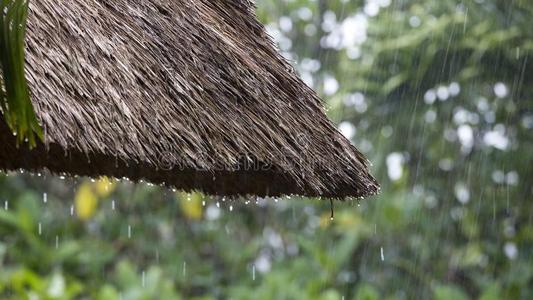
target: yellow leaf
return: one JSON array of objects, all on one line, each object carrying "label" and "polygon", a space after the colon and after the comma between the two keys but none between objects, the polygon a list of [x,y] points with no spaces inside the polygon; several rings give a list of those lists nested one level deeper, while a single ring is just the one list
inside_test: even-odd
[{"label": "yellow leaf", "polygon": [[104,177],[100,177],[100,179],[94,183],[94,187],[96,192],[98,196],[105,198],[107,197],[114,191],[115,187],[115,183],[112,181],[107,177],[103,176]]},{"label": "yellow leaf", "polygon": [[87,183],[83,183],[79,188],[77,192],[75,197],[75,201],[76,213],[79,218],[84,221],[90,219],[94,214],[97,208],[98,200],[96,196],[93,192],[90,185]]},{"label": "yellow leaf", "polygon": [[195,220],[199,220],[202,216],[203,210],[202,201],[203,197],[201,193],[194,192],[196,193],[179,193],[178,196],[181,209],[184,215],[189,219]]}]

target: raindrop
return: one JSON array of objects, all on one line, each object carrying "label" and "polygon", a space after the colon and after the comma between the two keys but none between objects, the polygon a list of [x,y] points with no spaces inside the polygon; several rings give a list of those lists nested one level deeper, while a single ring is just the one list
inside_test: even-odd
[{"label": "raindrop", "polygon": [[230,205],[229,210],[231,213],[233,211],[233,207],[234,206]]},{"label": "raindrop", "polygon": [[187,265],[185,261],[183,263],[183,276],[186,277],[187,269]]},{"label": "raindrop", "polygon": [[466,31],[466,29],[468,21],[468,8],[466,8],[464,19],[463,28],[463,33],[467,32]]},{"label": "raindrop", "polygon": [[333,221],[334,219],[334,206],[333,201],[334,200],[330,199],[330,207],[331,211],[330,220]]},{"label": "raindrop", "polygon": [[112,200],[111,207],[112,205],[112,210],[115,210],[116,206],[115,204],[115,200]]},{"label": "raindrop", "polygon": [[382,246],[380,249],[381,261],[384,261],[385,259],[384,254],[384,250]]},{"label": "raindrop", "polygon": [[128,238],[131,238],[132,233],[132,229],[131,225],[128,225]]},{"label": "raindrop", "polygon": [[43,193],[43,201],[46,205],[47,201],[47,193]]},{"label": "raindrop", "polygon": [[146,282],[146,280],[145,271],[142,271],[142,286],[144,289]]},{"label": "raindrop", "polygon": [[7,211],[9,208],[9,204],[7,200],[4,202],[4,209]]},{"label": "raindrop", "polygon": [[255,281],[256,277],[256,270],[255,265],[252,265],[252,280]]},{"label": "raindrop", "polygon": [[59,238],[56,234],[55,241],[55,248],[58,249],[59,247]]},{"label": "raindrop", "polygon": [[38,227],[38,234],[41,235],[42,233],[42,224],[43,223],[39,222]]},{"label": "raindrop", "polygon": [[202,206],[205,207],[206,206],[206,202],[204,201],[202,201]]},{"label": "raindrop", "polygon": [[74,214],[74,205],[71,205],[70,210],[70,215],[73,216]]}]

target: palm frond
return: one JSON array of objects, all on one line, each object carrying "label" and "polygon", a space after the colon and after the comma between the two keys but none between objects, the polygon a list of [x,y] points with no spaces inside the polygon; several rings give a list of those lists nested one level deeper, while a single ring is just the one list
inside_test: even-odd
[{"label": "palm frond", "polygon": [[25,77],[24,66],[24,41],[26,29],[26,22],[29,0],[0,0],[0,57],[1,71],[0,106],[5,120],[12,131],[17,137],[19,144],[23,142],[28,142],[31,148],[36,145],[36,138],[42,139],[43,135],[42,130],[37,119],[30,97],[28,85]]}]

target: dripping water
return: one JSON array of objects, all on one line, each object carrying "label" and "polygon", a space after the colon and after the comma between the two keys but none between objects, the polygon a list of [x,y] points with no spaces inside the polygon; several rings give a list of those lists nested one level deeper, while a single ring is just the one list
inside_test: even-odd
[{"label": "dripping water", "polygon": [[333,221],[334,219],[334,206],[333,201],[334,200],[330,199],[330,205],[331,213],[330,220]]},{"label": "dripping water", "polygon": [[252,280],[255,281],[256,277],[256,270],[255,265],[252,265]]}]

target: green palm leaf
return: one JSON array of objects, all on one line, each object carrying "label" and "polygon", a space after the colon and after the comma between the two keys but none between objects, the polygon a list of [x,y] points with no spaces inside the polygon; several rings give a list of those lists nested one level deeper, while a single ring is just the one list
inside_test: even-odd
[{"label": "green palm leaf", "polygon": [[26,20],[29,0],[0,0],[0,61],[2,74],[1,78],[0,105],[4,118],[8,125],[16,136],[18,143],[28,142],[31,148],[36,145],[36,137],[42,139],[43,135],[42,130],[38,122],[30,97],[29,90],[25,76],[24,69],[24,41],[26,29]]}]

